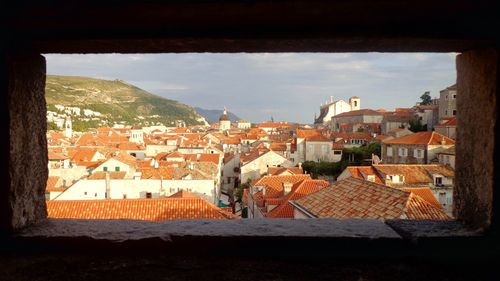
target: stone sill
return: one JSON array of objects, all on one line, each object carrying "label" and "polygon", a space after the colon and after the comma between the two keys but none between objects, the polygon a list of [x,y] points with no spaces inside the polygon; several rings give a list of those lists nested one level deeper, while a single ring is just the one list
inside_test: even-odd
[{"label": "stone sill", "polygon": [[446,248],[445,255],[454,254],[447,248],[454,248],[453,243],[459,243],[456,248],[469,255],[465,241],[473,241],[471,248],[477,248],[476,240],[482,238],[479,232],[468,230],[456,221],[388,221],[352,219],[348,220],[322,219],[295,220],[289,219],[207,220],[183,220],[160,222],[117,220],[86,220],[48,219],[45,223],[30,227],[15,235],[9,250],[29,249],[27,251],[58,252],[127,253],[140,253],[149,254],[156,253],[180,255],[234,255],[324,257],[357,258],[364,257],[371,258],[380,256],[397,258],[433,254],[443,254],[442,247]]}]

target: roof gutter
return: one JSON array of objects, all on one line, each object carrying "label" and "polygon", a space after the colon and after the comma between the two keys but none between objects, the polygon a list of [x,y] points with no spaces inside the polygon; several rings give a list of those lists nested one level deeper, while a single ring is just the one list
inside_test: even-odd
[{"label": "roof gutter", "polygon": [[310,212],[294,201],[289,201],[289,203],[300,211],[304,214],[310,218],[318,218],[318,217]]}]

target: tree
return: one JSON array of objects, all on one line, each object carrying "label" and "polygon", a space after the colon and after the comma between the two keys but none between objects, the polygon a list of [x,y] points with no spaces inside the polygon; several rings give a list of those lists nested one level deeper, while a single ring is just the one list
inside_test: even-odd
[{"label": "tree", "polygon": [[420,120],[410,120],[409,123],[409,130],[413,132],[416,132],[427,131],[427,124],[423,126]]},{"label": "tree", "polygon": [[432,99],[430,95],[430,93],[431,92],[427,91],[419,98],[422,100],[421,105],[428,105],[432,103]]}]

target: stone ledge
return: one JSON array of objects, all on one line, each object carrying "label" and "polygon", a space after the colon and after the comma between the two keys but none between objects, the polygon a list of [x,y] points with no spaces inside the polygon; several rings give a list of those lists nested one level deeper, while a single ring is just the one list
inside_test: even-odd
[{"label": "stone ledge", "polygon": [[409,257],[442,258],[475,257],[495,257],[500,245],[492,246],[490,237],[467,231],[460,223],[453,221],[440,222],[424,221],[390,221],[386,223],[376,220],[345,220],[323,219],[297,220],[288,219],[223,220],[181,220],[156,223],[144,221],[114,220],[85,220],[49,219],[43,223],[26,229],[0,244],[0,252],[39,254],[64,253],[102,255],[162,255],[166,254],[174,256],[217,256],[250,257],[326,259],[336,258],[345,259],[385,259],[396,260]]},{"label": "stone ledge", "polygon": [[464,237],[478,237],[482,235],[481,231],[466,228],[463,224],[457,221],[436,221],[424,220],[420,221],[416,220],[389,220],[385,222],[388,225],[404,238],[408,239],[429,238]]},{"label": "stone ledge", "polygon": [[322,219],[300,220],[283,219],[261,220],[182,220],[162,222],[133,221],[127,220],[81,220],[59,219],[49,219],[45,223],[28,228],[19,233],[17,237],[36,237],[57,238],[85,237],[93,239],[103,239],[118,242],[129,240],[136,240],[152,238],[159,238],[164,241],[171,241],[173,237],[311,237],[334,238],[366,238],[370,239],[385,238],[398,239],[402,238],[395,231],[381,221],[375,220],[344,220]]}]

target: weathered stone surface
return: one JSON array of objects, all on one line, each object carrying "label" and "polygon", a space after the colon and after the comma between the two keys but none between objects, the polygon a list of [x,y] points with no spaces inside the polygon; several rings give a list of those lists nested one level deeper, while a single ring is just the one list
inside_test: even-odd
[{"label": "weathered stone surface", "polygon": [[45,58],[38,54],[24,54],[8,57],[8,86],[7,101],[9,112],[10,131],[4,133],[10,135],[9,165],[8,170],[10,178],[9,186],[2,187],[8,189],[7,196],[10,204],[4,207],[7,215],[3,217],[6,221],[1,222],[2,227],[8,230],[15,230],[37,222],[47,216],[44,193],[48,174],[47,165],[46,114],[46,106],[44,94],[45,82]]},{"label": "weathered stone surface", "polygon": [[465,237],[478,236],[482,234],[478,231],[469,229],[461,223],[457,221],[443,221],[421,220],[391,220],[385,222],[390,226],[398,233],[404,237],[414,239],[414,238],[441,237]]},{"label": "weathered stone surface", "polygon": [[497,118],[497,78],[498,54],[495,49],[485,49],[466,52],[457,56],[457,100],[458,118],[456,150],[456,182],[454,195],[455,209],[455,215],[458,220],[462,220],[472,227],[480,227],[487,228],[490,224],[492,217],[493,194],[495,170],[494,148],[495,144],[495,129]]},{"label": "weathered stone surface", "polygon": [[399,235],[382,221],[357,219],[346,220],[324,219],[299,220],[287,219],[249,220],[182,220],[158,222],[119,220],[81,220],[59,219],[49,219],[46,223],[25,229],[20,235],[24,237],[74,237],[87,237],[93,239],[103,239],[113,241],[119,241],[158,238],[165,241],[170,241],[172,237],[193,236],[202,237],[303,237],[367,238],[371,239],[382,238],[391,238],[400,239]]}]

